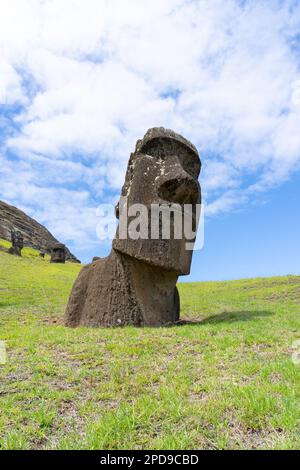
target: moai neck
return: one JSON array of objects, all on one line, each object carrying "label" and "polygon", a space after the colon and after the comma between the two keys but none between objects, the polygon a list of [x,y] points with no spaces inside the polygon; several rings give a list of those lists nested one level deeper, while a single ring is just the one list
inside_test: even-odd
[{"label": "moai neck", "polygon": [[176,284],[178,277],[176,273],[171,272],[164,270],[160,267],[150,265],[133,258],[126,257],[128,260],[128,265],[134,288],[137,303],[139,304],[143,317],[144,323],[148,326],[160,326],[163,324],[173,323],[179,319],[179,298]]}]

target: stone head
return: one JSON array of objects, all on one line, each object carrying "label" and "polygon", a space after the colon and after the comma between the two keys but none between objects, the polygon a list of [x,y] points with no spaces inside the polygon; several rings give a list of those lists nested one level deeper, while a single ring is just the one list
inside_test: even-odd
[{"label": "stone head", "polygon": [[51,263],[65,263],[66,255],[66,250],[65,245],[60,243],[57,243],[53,245],[51,249]]},{"label": "stone head", "polygon": [[[198,180],[201,164],[197,150],[189,141],[172,131],[162,128],[151,128],[145,135],[143,139],[137,141],[135,151],[130,156],[124,185],[122,190],[120,202],[116,209],[116,214],[120,221],[116,236],[113,243],[113,248],[120,252],[155,266],[180,274],[189,274],[193,250],[186,250],[186,238],[183,232],[182,238],[175,238],[174,233],[174,217],[171,213],[170,237],[166,240],[160,231],[158,239],[151,238],[151,222],[150,211],[153,206],[176,207],[180,209],[185,205],[190,205],[194,214],[194,208],[201,203],[201,192]],[[129,234],[125,239],[120,236],[121,215],[124,210],[129,211],[132,205],[140,204],[146,207],[148,212],[148,224],[146,230],[149,238],[132,239]],[[130,216],[128,216],[128,225],[130,225]],[[125,200],[127,208],[123,206]]]},{"label": "stone head", "polygon": [[11,233],[11,238],[12,246],[15,247],[20,248],[18,249],[23,249],[24,244],[23,237],[22,233],[20,231],[16,231],[12,230]]}]

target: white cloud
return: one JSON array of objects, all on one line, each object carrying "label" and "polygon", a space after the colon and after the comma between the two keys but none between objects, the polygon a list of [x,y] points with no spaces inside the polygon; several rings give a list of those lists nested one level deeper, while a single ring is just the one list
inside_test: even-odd
[{"label": "white cloud", "polygon": [[1,79],[0,84],[0,105],[7,105],[12,103],[23,102],[25,97],[23,95],[21,85],[21,81],[20,77],[17,73],[12,65],[1,59],[0,56],[0,75]]},{"label": "white cloud", "polygon": [[234,190],[230,190],[225,192],[220,196],[218,197],[207,206],[205,208],[205,216],[209,216],[208,217],[225,212],[227,212],[236,208],[247,201],[247,196],[240,191]]},{"label": "white cloud", "polygon": [[[300,9],[298,2],[213,0],[127,0],[26,0],[0,0],[0,100],[9,111],[15,103],[22,106],[11,120],[4,113],[1,169],[4,174],[0,190],[0,197],[27,207],[63,239],[75,238],[78,245],[95,242],[94,208],[102,200],[114,199],[122,183],[127,160],[137,138],[141,137],[148,127],[160,125],[170,127],[191,139],[198,147],[204,160],[202,181],[208,214],[216,214],[245,203],[251,192],[258,192],[286,180],[300,165],[299,45]],[[18,160],[11,163],[12,153]]]}]

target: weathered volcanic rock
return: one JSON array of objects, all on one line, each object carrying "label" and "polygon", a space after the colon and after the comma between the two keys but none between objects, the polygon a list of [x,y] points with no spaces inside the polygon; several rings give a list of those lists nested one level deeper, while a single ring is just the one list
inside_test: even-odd
[{"label": "weathered volcanic rock", "polygon": [[51,257],[51,263],[65,263],[66,255],[66,248],[64,244],[58,243],[52,246]]},{"label": "weathered volcanic rock", "polygon": [[[176,283],[179,275],[187,275],[190,271],[193,245],[195,234],[188,235],[185,231],[178,237],[172,229],[172,235],[164,237],[162,231],[157,230],[152,238],[153,220],[149,215],[153,208],[168,207],[174,205],[182,223],[182,210],[184,205],[188,204],[191,222],[197,228],[196,214],[201,202],[201,192],[198,180],[201,164],[197,148],[183,137],[170,130],[162,128],[153,128],[148,130],[143,139],[137,141],[135,150],[130,157],[120,200],[116,209],[119,224],[109,256],[95,261],[83,268],[74,284],[65,314],[65,325],[72,327],[81,326],[102,327],[131,325],[136,326],[159,326],[173,324],[179,321],[180,311],[180,302]],[[143,209],[147,216],[143,223],[139,222],[140,229],[144,231],[144,236],[133,236],[129,227],[123,234],[122,219],[125,211],[131,221],[128,210],[132,209],[137,204]],[[169,213],[169,221],[163,227],[175,228],[175,221],[179,217],[171,217]],[[159,229],[160,221],[158,216],[156,225]]]},{"label": "weathered volcanic rock", "polygon": [[[20,210],[0,200],[0,237],[11,242],[11,229],[16,230],[22,233],[24,241],[24,246],[33,248],[49,254],[51,253],[51,249],[54,244],[59,243],[57,239],[42,225],[30,217]],[[66,260],[73,262],[81,262],[70,252],[66,246]]]}]

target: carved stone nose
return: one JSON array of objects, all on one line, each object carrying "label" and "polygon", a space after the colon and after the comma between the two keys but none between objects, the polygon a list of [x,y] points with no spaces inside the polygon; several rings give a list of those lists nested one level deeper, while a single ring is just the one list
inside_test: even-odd
[{"label": "carved stone nose", "polygon": [[159,187],[158,192],[159,197],[164,200],[175,203],[184,204],[195,204],[199,202],[199,185],[194,179],[186,177],[177,177],[166,181]]}]

